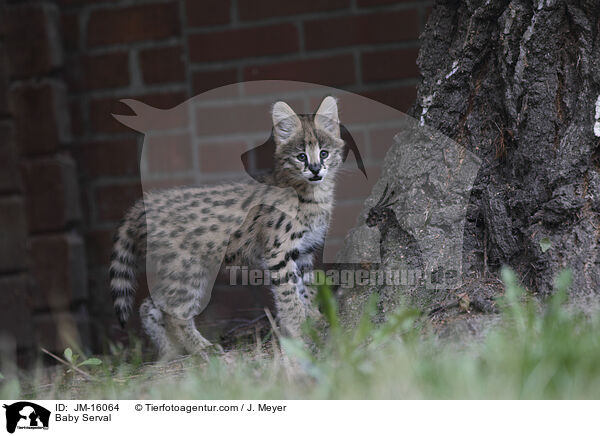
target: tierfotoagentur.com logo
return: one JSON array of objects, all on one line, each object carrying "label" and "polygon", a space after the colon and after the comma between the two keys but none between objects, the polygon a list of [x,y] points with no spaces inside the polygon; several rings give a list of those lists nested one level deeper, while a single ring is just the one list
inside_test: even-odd
[{"label": "tierfotoagentur.com logo", "polygon": [[[356,269],[332,269],[318,272],[303,274],[302,279],[304,283],[313,286],[331,285],[346,288],[351,288],[355,286],[424,286],[428,289],[437,289],[448,286],[455,286],[459,279],[457,270],[439,268],[433,271],[426,272],[421,269],[413,269],[407,268],[378,270]],[[267,286],[285,281],[293,282],[298,280],[299,276],[291,275],[284,275],[278,272],[267,269],[255,269],[244,266],[231,265],[226,267],[229,272],[229,285]]]},{"label": "tierfotoagentur.com logo", "polygon": [[41,429],[48,429],[50,416],[50,411],[43,407],[31,402],[22,401],[8,405],[4,404],[6,419],[6,430],[10,433],[14,433],[16,429],[26,429],[30,430]]}]

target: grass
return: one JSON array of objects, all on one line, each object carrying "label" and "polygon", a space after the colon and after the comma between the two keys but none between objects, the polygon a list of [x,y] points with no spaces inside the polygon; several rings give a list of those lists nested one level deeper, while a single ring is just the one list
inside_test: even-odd
[{"label": "grass", "polygon": [[328,338],[322,338],[315,327],[307,328],[307,334],[312,337],[313,345],[310,351],[298,341],[285,337],[270,342],[270,347],[260,344],[250,350],[229,352],[224,356],[213,356],[207,362],[188,358],[165,365],[143,365],[138,343],[133,349],[114,347],[112,356],[102,357],[102,364],[85,367],[94,380],[87,380],[65,367],[57,369],[57,381],[49,386],[43,387],[42,376],[38,373],[32,386],[26,386],[8,378],[0,383],[0,398],[26,397],[36,399],[54,398],[123,399],[373,399],[467,398],[472,399],[494,398],[521,399],[600,398],[600,317],[583,315],[566,308],[567,291],[571,281],[570,272],[565,271],[557,278],[554,296],[541,307],[520,285],[514,273],[505,268],[502,273],[506,294],[497,302],[501,308],[501,323],[490,331],[483,342],[460,347],[442,342],[431,334],[417,311],[404,309],[391,314],[383,325],[374,325],[371,321],[376,305],[372,300],[356,329],[347,332],[340,325],[335,300],[326,286],[320,290],[322,309],[330,326]]}]

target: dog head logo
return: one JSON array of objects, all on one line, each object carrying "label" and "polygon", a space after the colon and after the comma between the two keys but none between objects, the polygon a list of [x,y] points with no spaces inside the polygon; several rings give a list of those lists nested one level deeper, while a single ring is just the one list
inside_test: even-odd
[{"label": "dog head logo", "polygon": [[6,428],[9,433],[14,433],[17,428],[22,429],[48,429],[50,416],[50,411],[41,406],[31,402],[22,401],[8,405],[4,405],[6,418]]}]

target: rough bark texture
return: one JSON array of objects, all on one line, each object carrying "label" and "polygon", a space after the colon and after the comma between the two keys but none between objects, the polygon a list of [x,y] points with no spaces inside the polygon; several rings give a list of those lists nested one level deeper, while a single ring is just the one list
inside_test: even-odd
[{"label": "rough bark texture", "polygon": [[[494,297],[502,288],[488,285],[502,264],[514,267],[530,290],[544,296],[551,293],[553,280],[560,269],[570,267],[573,271],[572,296],[595,302],[600,291],[600,99],[600,3],[593,0],[511,0],[480,0],[450,1],[438,0],[424,32],[418,62],[423,78],[418,89],[418,97],[410,115],[451,138],[482,160],[471,194],[463,241],[463,270],[467,291],[486,288],[485,297]],[[383,184],[394,183],[393,171],[383,171]],[[551,248],[543,252],[540,242],[545,237],[551,242]],[[422,309],[431,309],[436,302],[428,301]],[[382,244],[394,245],[389,239]]]}]

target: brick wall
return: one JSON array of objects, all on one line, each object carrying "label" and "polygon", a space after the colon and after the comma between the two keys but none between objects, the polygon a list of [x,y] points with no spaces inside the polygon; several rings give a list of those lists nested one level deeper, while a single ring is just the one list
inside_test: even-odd
[{"label": "brick wall", "polygon": [[[15,141],[3,141],[0,153],[19,162],[4,164],[0,182],[1,202],[7,202],[0,220],[8,220],[11,237],[1,248],[27,243],[26,261],[19,265],[15,254],[5,264],[0,255],[0,269],[7,269],[6,280],[37,276],[47,280],[52,270],[62,278],[37,293],[46,297],[46,310],[62,311],[91,320],[93,347],[99,349],[104,332],[115,338],[117,332],[108,294],[108,267],[112,234],[124,210],[141,195],[139,164],[143,136],[117,122],[110,113],[131,113],[119,100],[132,97],[159,108],[170,108],[193,96],[213,88],[242,81],[272,79],[295,80],[332,86],[369,97],[405,111],[416,97],[418,36],[423,28],[432,1],[388,0],[309,0],[296,2],[240,0],[58,0],[8,6],[11,19],[2,29],[15,37],[2,36],[2,47],[10,60],[4,75],[10,83],[0,87],[0,93],[9,89],[7,97],[0,95],[3,132],[14,132]],[[202,144],[196,152],[201,159],[193,165],[204,165],[217,178],[231,170],[224,154],[236,155],[256,145],[252,140]],[[248,297],[242,290],[228,290],[240,295],[215,294],[214,314],[208,321],[251,316],[255,313],[235,313],[225,304],[228,299]],[[350,192],[342,191],[341,205],[347,217],[356,216],[359,205]],[[180,161],[167,156],[158,159],[166,165],[190,165],[185,140],[180,141]],[[383,151],[371,148],[367,157],[374,165],[383,158]],[[61,267],[56,266],[50,252],[62,253]],[[11,102],[10,110],[1,104]],[[253,302],[261,308],[263,301]]]},{"label": "brick wall", "polygon": [[87,272],[81,226],[81,213],[76,165],[69,150],[72,139],[67,101],[67,88],[60,74],[65,59],[60,37],[60,9],[54,3],[41,1],[36,3],[1,5],[0,26],[0,157],[0,299],[0,334],[15,337],[22,356],[32,355],[34,344],[55,350],[63,348],[68,343],[87,343],[89,318],[86,312],[87,290]]}]

